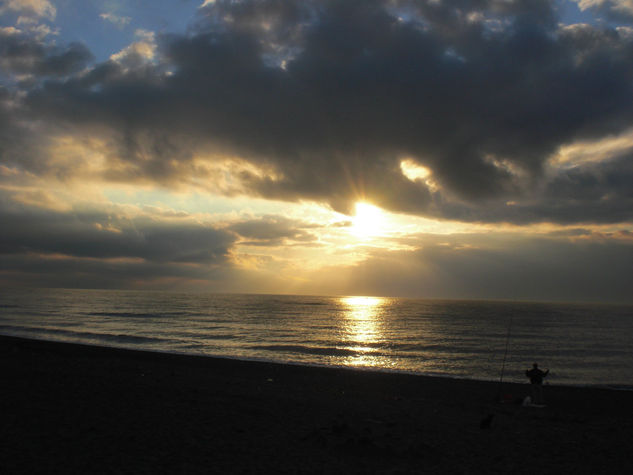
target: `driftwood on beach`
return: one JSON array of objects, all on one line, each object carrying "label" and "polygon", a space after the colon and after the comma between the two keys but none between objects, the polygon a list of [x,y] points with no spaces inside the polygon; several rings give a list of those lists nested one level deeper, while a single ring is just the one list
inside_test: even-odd
[{"label": "driftwood on beach", "polygon": [[0,337],[1,374],[0,403],[4,413],[0,430],[0,473],[13,473],[493,473],[629,473],[633,468],[633,392],[550,386],[545,387],[546,408],[523,407],[520,402],[529,392],[528,385],[504,385],[501,404],[496,383],[373,372],[274,364],[188,356],[180,356]]}]

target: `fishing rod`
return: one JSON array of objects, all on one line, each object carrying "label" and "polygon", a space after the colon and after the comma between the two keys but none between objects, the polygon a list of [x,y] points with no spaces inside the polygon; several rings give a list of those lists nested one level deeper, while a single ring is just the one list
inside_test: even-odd
[{"label": "fishing rod", "polygon": [[507,331],[504,354],[501,371],[498,389],[497,398],[499,400],[501,396],[501,392],[507,357],[512,325],[513,321],[514,313],[511,313]]}]

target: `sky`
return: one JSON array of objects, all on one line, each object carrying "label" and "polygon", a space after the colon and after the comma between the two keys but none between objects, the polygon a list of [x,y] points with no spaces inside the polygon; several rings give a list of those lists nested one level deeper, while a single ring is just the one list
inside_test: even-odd
[{"label": "sky", "polygon": [[142,289],[180,291],[562,301],[633,302],[633,0],[0,0],[0,286]]}]

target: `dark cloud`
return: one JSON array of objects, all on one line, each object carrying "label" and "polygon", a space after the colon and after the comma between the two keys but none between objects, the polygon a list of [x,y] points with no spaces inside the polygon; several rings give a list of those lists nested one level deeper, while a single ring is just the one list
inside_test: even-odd
[{"label": "dark cloud", "polygon": [[57,212],[26,207],[5,206],[0,212],[0,219],[3,224],[3,231],[0,237],[0,254],[7,255],[27,254],[44,255],[56,254],[69,257],[102,259],[129,258],[158,263],[195,263],[207,266],[226,264],[236,238],[233,233],[212,227],[181,222],[157,221],[142,217],[131,219],[111,213],[92,211]]},{"label": "dark cloud", "polygon": [[[544,195],[546,200],[543,206],[547,205],[551,212],[550,221],[571,222],[583,220],[583,216],[592,218],[584,220],[597,222],[622,221],[630,221],[633,217],[631,210],[633,195],[633,156],[629,153],[605,163],[593,163],[580,167],[575,167],[560,173],[548,185]],[[610,215],[600,215],[600,210],[606,208],[611,211]],[[548,210],[542,209],[540,214],[545,214]]]},{"label": "dark cloud", "polygon": [[280,276],[253,269],[241,270],[234,258],[237,243],[257,246],[314,245],[316,237],[307,231],[315,225],[278,216],[271,216],[214,226],[193,222],[190,215],[147,206],[135,216],[130,216],[122,210],[114,208],[109,211],[86,209],[56,211],[18,203],[9,192],[0,191],[0,221],[3,226],[0,235],[0,282],[7,285],[38,285],[47,287],[114,288],[181,288],[237,292],[254,291],[278,291],[283,284]]},{"label": "dark cloud", "polygon": [[[0,166],[11,166],[15,164],[19,164],[24,168],[38,175],[41,169],[36,161],[32,161],[41,139],[33,134],[29,134],[28,126],[22,121],[24,117],[23,111],[17,106],[19,100],[16,93],[0,85]],[[43,166],[46,160],[41,160],[40,162]]]},{"label": "dark cloud", "polygon": [[82,69],[93,57],[89,50],[83,45],[79,43],[72,43],[63,48],[49,44],[33,36],[15,29],[0,30],[0,64],[5,72],[10,72],[16,74],[32,74],[38,76],[66,76]]},{"label": "dark cloud", "polygon": [[[350,212],[355,201],[363,198],[394,211],[475,221],[559,221],[616,222],[630,219],[631,197],[611,189],[612,180],[603,180],[582,199],[583,215],[575,196],[559,196],[558,180],[569,180],[571,193],[582,193],[583,178],[564,172],[549,186],[544,164],[562,145],[622,132],[633,127],[633,41],[624,33],[608,29],[559,26],[553,1],[462,0],[427,2],[374,0],[284,1],[270,0],[235,2],[218,0],[201,11],[189,35],[162,35],[157,61],[122,64],[112,61],[96,65],[91,71],[31,88],[24,103],[34,118],[76,134],[104,134],[113,144],[110,160],[117,167],[104,175],[107,179],[176,183],[193,170],[186,165],[195,157],[233,156],[273,172],[267,174],[243,170],[236,178],[247,193],[272,199],[325,201],[338,211]],[[404,157],[430,168],[437,189],[406,178],[399,167]],[[520,205],[506,210],[507,201],[516,201]],[[596,169],[578,172],[587,179]],[[617,195],[618,199],[589,198]]]},{"label": "dark cloud", "polygon": [[290,245],[294,244],[309,245],[313,244],[317,241],[317,237],[306,230],[316,226],[306,223],[304,223],[278,216],[264,216],[260,218],[241,222],[229,226],[228,229],[236,233],[247,240],[252,240],[241,243],[247,245],[272,246]]},{"label": "dark cloud", "polygon": [[530,199],[488,204],[484,209],[477,205],[444,203],[436,216],[464,221],[503,222],[518,224],[529,224],[537,222],[548,222],[564,224],[583,223],[603,224],[615,222],[633,221],[633,158],[630,152],[604,162],[594,162],[562,169],[552,176],[545,180],[537,200]]},{"label": "dark cloud", "polygon": [[180,283],[185,288],[191,289],[196,280],[204,280],[207,284],[215,278],[227,278],[230,274],[226,268],[218,268],[202,266],[186,266],[162,262],[106,261],[99,259],[68,257],[61,259],[57,256],[25,254],[0,254],[0,281],[5,286],[19,286],[23,285],[56,288],[103,288],[124,289],[131,288],[158,289],[173,288]]}]

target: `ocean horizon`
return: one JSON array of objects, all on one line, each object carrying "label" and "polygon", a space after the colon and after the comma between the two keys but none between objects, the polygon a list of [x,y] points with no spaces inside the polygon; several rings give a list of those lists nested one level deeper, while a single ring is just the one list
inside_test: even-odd
[{"label": "ocean horizon", "polygon": [[491,381],[526,382],[524,372],[535,362],[551,371],[545,383],[560,385],[591,386],[633,389],[633,305],[615,304],[419,299],[357,296],[339,297],[256,294],[211,294],[171,292],[117,290],[29,289],[4,289],[0,297],[0,334],[12,336],[150,351],[310,365],[343,367]]}]

